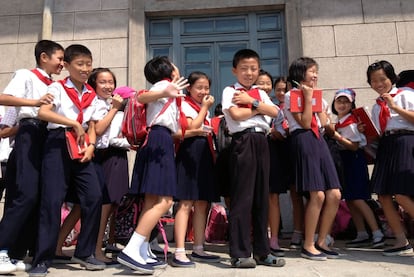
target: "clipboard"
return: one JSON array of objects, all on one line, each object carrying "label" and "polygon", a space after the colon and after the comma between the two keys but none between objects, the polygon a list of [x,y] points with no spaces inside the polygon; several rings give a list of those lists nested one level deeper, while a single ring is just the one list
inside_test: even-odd
[{"label": "clipboard", "polygon": [[82,158],[84,154],[79,152],[88,147],[89,141],[89,137],[87,133],[85,133],[85,137],[84,144],[82,147],[77,143],[77,137],[75,132],[73,131],[66,130],[65,133],[67,149],[71,159],[73,160]]},{"label": "clipboard", "polygon": [[[304,107],[303,103],[303,94],[302,90],[296,89],[292,89],[290,92],[290,111],[293,112],[303,112]],[[322,112],[322,90],[318,89],[314,89],[313,91],[312,102],[312,112]]]}]

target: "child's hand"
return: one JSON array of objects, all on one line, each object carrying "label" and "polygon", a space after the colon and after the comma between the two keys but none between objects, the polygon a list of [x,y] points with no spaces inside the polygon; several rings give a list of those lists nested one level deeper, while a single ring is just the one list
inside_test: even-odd
[{"label": "child's hand", "polygon": [[166,87],[164,91],[165,97],[175,97],[173,98],[181,97],[185,96],[182,92],[183,89],[189,86],[188,81],[188,80],[183,77],[179,77],[181,78],[175,79]]},{"label": "child's hand", "polygon": [[380,96],[387,102],[388,107],[391,109],[395,109],[396,105],[397,106],[393,100],[393,97],[388,93],[384,93]]},{"label": "child's hand", "polygon": [[360,133],[364,133],[365,131],[365,129],[366,125],[361,121],[360,120],[357,124],[357,128]]},{"label": "child's hand", "polygon": [[83,146],[85,142],[85,131],[80,123],[76,121],[77,123],[73,128],[76,134],[77,138],[77,144],[81,146]]},{"label": "child's hand", "polygon": [[202,106],[207,106],[205,107],[209,108],[214,104],[214,100],[215,102],[214,96],[210,95],[205,95],[202,100]]},{"label": "child's hand", "polygon": [[113,108],[118,110],[122,107],[123,99],[120,95],[117,94],[112,97],[112,106]]},{"label": "child's hand", "polygon": [[312,99],[313,93],[313,88],[305,85],[303,85],[305,84],[301,85],[301,87],[303,94],[304,98],[309,99],[307,100]]},{"label": "child's hand", "polygon": [[89,146],[82,148],[81,152],[79,152],[84,154],[82,158],[79,161],[82,163],[89,162],[93,157],[95,148],[91,143]]},{"label": "child's hand", "polygon": [[333,137],[335,133],[335,129],[333,125],[331,124],[327,124],[323,127],[325,128],[325,133],[328,135],[326,136]]},{"label": "child's hand", "polygon": [[237,105],[242,105],[251,104],[254,100],[254,98],[250,96],[247,92],[243,91],[239,91],[241,92],[235,92],[232,99],[232,102]]},{"label": "child's hand", "polygon": [[45,95],[40,98],[37,105],[35,106],[39,106],[45,104],[51,104],[53,102],[54,98],[53,94],[47,93]]}]

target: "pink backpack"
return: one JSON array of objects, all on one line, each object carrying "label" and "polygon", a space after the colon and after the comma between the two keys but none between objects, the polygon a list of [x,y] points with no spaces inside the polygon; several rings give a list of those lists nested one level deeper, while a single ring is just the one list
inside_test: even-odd
[{"label": "pink backpack", "polygon": [[228,236],[228,223],[227,214],[225,208],[221,204],[215,203],[211,206],[207,222],[207,226],[205,232],[205,237],[207,242],[214,243],[226,243]]},{"label": "pink backpack", "polygon": [[[146,115],[146,105],[141,103],[137,100],[137,96],[146,90],[141,90],[130,97],[124,111],[124,116],[121,129],[122,134],[127,140],[131,146],[131,148],[136,150],[141,146],[145,144],[149,129],[147,126]],[[165,111],[174,99],[170,98],[163,108],[159,113],[154,120],[164,113]]]}]

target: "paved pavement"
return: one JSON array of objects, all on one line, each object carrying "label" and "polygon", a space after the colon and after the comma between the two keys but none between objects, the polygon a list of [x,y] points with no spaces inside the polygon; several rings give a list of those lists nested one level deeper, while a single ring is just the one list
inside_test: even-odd
[{"label": "paved pavement", "polygon": [[[169,266],[165,269],[155,271],[154,276],[190,277],[195,276],[201,277],[206,276],[212,276],[216,277],[225,276],[258,276],[262,277],[271,276],[306,277],[323,277],[362,276],[366,277],[373,276],[389,277],[404,276],[414,276],[414,256],[398,257],[386,257],[382,255],[381,250],[375,249],[358,249],[348,250],[344,248],[345,241],[335,241],[334,248],[340,252],[340,258],[335,260],[319,261],[311,261],[300,257],[300,252],[296,250],[290,250],[286,248],[286,265],[281,268],[275,268],[263,266],[258,266],[254,269],[237,269],[231,268],[228,253],[228,245],[210,244],[206,245],[206,250],[221,256],[221,262],[216,264],[207,264],[197,263],[195,268],[176,268]],[[89,271],[83,270],[78,264],[68,264],[64,265],[60,264],[50,268],[48,277],[96,277],[119,276],[137,276],[139,274],[124,267],[114,268],[109,268],[102,271]],[[289,240],[280,240],[281,248],[289,246]],[[8,276],[29,276],[24,272],[16,272]],[[70,255],[73,253],[73,248],[64,249],[65,254]],[[174,251],[174,244],[170,244],[170,251]],[[0,203],[0,218],[2,215],[2,203]],[[391,245],[393,241],[388,239],[387,244]],[[185,249],[192,249],[189,243]],[[414,240],[410,241],[414,246]]]},{"label": "paved pavement", "polygon": [[[381,250],[375,249],[344,250],[344,241],[335,241],[335,247],[341,254],[340,258],[335,260],[319,261],[312,261],[301,258],[299,251],[289,249],[286,253],[286,265],[281,268],[275,268],[263,266],[258,266],[254,269],[235,269],[230,267],[227,245],[207,245],[205,249],[222,257],[222,262],[215,264],[207,264],[197,263],[195,268],[176,268],[169,266],[165,269],[155,271],[154,276],[175,276],[180,277],[201,276],[258,276],[263,277],[268,276],[311,277],[316,276],[320,277],[353,276],[379,276],[384,277],[407,276],[414,276],[414,256],[396,257],[386,257],[382,255]],[[69,264],[65,265],[57,265],[51,268],[48,277],[82,277],[131,276],[137,276],[138,274],[123,267],[115,268],[109,268],[102,271],[88,271],[81,269],[79,265],[75,264]],[[27,276],[27,273],[21,272],[16,272],[13,276]],[[289,242],[288,240],[281,240],[281,246],[287,246]],[[73,252],[73,249],[66,249],[64,253],[69,254]],[[191,245],[187,244],[187,249],[191,249]],[[387,243],[392,243],[392,240],[388,240]],[[170,250],[174,249],[172,244]]]}]

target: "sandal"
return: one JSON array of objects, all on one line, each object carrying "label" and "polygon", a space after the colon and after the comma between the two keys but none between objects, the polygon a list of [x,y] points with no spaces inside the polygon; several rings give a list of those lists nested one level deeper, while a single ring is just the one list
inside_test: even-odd
[{"label": "sandal", "polygon": [[282,267],[286,264],[285,259],[276,257],[271,254],[268,254],[268,255],[264,257],[260,257],[256,256],[255,259],[258,265],[263,265],[275,267]]}]

